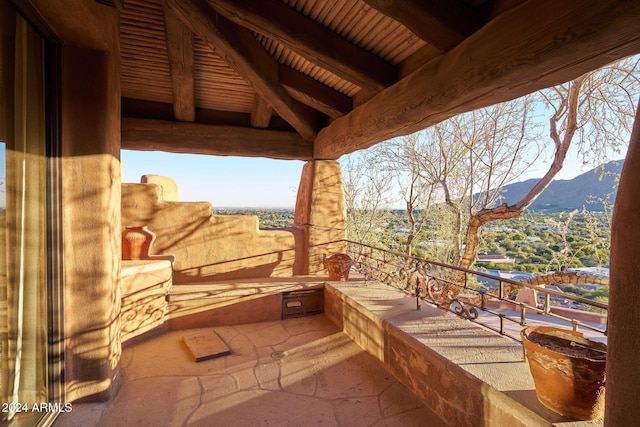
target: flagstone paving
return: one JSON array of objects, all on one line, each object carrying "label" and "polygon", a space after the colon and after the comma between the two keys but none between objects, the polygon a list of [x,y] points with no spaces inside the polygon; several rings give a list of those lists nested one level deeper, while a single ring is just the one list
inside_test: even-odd
[{"label": "flagstone paving", "polygon": [[[55,421],[54,427],[79,426],[396,426],[445,426],[444,422],[392,377],[378,361],[359,347],[322,314],[279,321],[168,332],[123,350],[123,384],[117,396],[110,402],[73,405],[73,411],[62,415]],[[214,330],[231,349],[231,355],[195,363],[184,345],[183,336],[201,330]]]}]

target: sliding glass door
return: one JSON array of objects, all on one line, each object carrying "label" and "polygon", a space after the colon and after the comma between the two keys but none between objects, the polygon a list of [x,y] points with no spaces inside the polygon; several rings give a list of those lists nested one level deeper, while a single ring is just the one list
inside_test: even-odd
[{"label": "sliding glass door", "polygon": [[52,230],[54,222],[51,213],[52,166],[51,161],[52,128],[47,93],[51,86],[48,71],[48,48],[45,39],[5,0],[0,0],[0,152],[0,396],[2,421],[10,425],[36,425],[46,412],[33,411],[34,406],[52,401],[50,354],[54,289],[52,269],[56,268],[52,261]]}]

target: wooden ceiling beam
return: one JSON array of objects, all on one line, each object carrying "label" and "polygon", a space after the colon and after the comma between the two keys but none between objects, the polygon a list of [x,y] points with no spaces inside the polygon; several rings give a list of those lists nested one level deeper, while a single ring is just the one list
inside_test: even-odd
[{"label": "wooden ceiling beam", "polygon": [[312,78],[302,73],[283,65],[280,65],[279,72],[279,81],[289,92],[295,98],[309,106],[322,112],[333,119],[346,114],[352,109],[352,103],[351,98],[337,91],[326,86]]},{"label": "wooden ceiling beam", "polygon": [[270,122],[273,110],[270,104],[262,97],[258,95],[252,112],[250,121],[252,126],[256,128],[267,128]]},{"label": "wooden ceiling beam", "polygon": [[441,55],[443,52],[433,46],[427,44],[411,55],[399,64],[398,65],[399,78],[402,79],[431,60]]},{"label": "wooden ceiling beam", "polygon": [[174,115],[177,120],[191,122],[195,120],[194,69],[193,39],[192,33],[175,15],[169,8],[163,6],[164,11],[166,42],[170,69],[173,98],[173,105]]},{"label": "wooden ceiling beam", "polygon": [[484,9],[484,20],[488,21],[513,8],[527,1],[525,0],[493,0],[492,2],[486,3],[481,7]]},{"label": "wooden ceiling beam", "polygon": [[312,62],[344,79],[376,93],[397,81],[397,73],[395,67],[376,56],[351,43],[328,28],[300,14],[290,7],[278,0],[216,0],[209,3],[215,10],[235,23],[271,38]]},{"label": "wooden ceiling beam", "polygon": [[163,0],[182,22],[201,38],[205,43],[242,76],[250,82],[258,94],[267,99],[277,113],[307,140],[312,141],[315,137],[320,126],[320,119],[315,111],[291,97],[278,81],[278,64],[262,47],[250,31],[231,22],[211,9],[204,0]]},{"label": "wooden ceiling beam", "polygon": [[406,0],[365,0],[371,7],[401,23],[426,42],[444,52],[449,50],[456,46],[479,28],[479,17],[472,8],[458,0],[438,0],[434,1]]},{"label": "wooden ceiling beam", "polygon": [[257,157],[291,160],[308,160],[312,158],[313,149],[311,142],[303,140],[297,133],[285,131],[267,130],[233,126],[210,125],[194,123],[165,121],[149,119],[129,118],[124,117],[122,121],[121,133],[122,149],[133,150],[151,151],[155,150],[176,153],[185,153],[230,156]]},{"label": "wooden ceiling beam", "polygon": [[498,16],[455,48],[425,64],[396,84],[380,93],[345,116],[338,118],[320,132],[315,142],[315,159],[335,159],[345,154],[369,147],[379,142],[421,130],[455,115],[508,100],[573,79],[587,72],[629,55],[640,53],[640,3],[635,0],[580,0],[561,2],[554,0],[531,0]]}]

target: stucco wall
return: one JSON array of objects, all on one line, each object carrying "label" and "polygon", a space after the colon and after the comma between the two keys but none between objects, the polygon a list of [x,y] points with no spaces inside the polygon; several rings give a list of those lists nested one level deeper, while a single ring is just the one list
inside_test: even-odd
[{"label": "stucco wall", "polygon": [[163,188],[156,183],[122,184],[122,226],[147,225],[157,237],[151,252],[155,254],[173,254],[176,258],[174,266],[174,284],[260,277],[285,277],[303,273],[303,265],[295,248],[302,246],[303,233],[300,229],[259,230],[256,216],[239,216],[213,215],[211,203],[205,202],[165,201]]},{"label": "stucco wall", "polygon": [[346,236],[346,206],[344,196],[340,163],[330,160],[315,160],[307,162],[303,169],[297,196],[294,226],[305,231],[305,267],[309,274],[322,274],[326,272],[323,261],[326,256],[347,251],[345,242]]},{"label": "stucco wall", "polygon": [[109,81],[117,78],[118,60],[108,53],[65,47],[63,53],[63,125],[62,194],[64,210],[64,288],[65,331],[67,346],[65,353],[67,388],[67,396],[71,401],[85,398],[104,399],[112,397],[119,384],[119,363],[121,352],[119,315],[120,309],[119,276],[120,272],[119,211],[120,189],[119,136],[119,105],[113,94],[118,92],[118,84]]},{"label": "stucco wall", "polygon": [[114,395],[120,384],[120,295],[119,288],[120,266],[120,193],[121,171],[119,155],[120,149],[120,84],[119,13],[116,9],[93,2],[70,0],[59,2],[32,0],[32,5],[42,19],[60,39],[61,54],[60,125],[62,156],[54,162],[60,165],[63,249],[64,270],[62,283],[55,282],[55,293],[62,293],[64,328],[63,382],[66,401],[110,399]]},{"label": "stucco wall", "polygon": [[[119,287],[120,265],[120,67],[119,10],[92,1],[78,0],[51,1],[47,0],[29,0],[15,3],[29,16],[30,21],[59,47],[59,56],[54,53],[55,71],[50,73],[53,78],[47,94],[52,100],[50,122],[54,138],[60,137],[61,155],[52,159],[53,169],[60,182],[54,179],[52,183],[58,191],[52,203],[62,210],[61,229],[56,229],[63,237],[59,254],[64,264],[63,269],[53,271],[52,288],[47,296],[56,302],[52,312],[54,323],[49,338],[51,346],[49,372],[57,379],[48,398],[68,401],[109,399],[115,395],[120,382],[120,300]],[[53,246],[46,250],[57,251],[59,247]]]}]

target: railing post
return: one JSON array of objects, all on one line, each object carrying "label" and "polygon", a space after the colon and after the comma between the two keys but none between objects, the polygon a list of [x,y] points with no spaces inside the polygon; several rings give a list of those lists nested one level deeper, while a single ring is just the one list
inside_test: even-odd
[{"label": "railing post", "polygon": [[550,312],[550,294],[546,293],[545,293],[544,312],[544,313],[548,315]]}]

